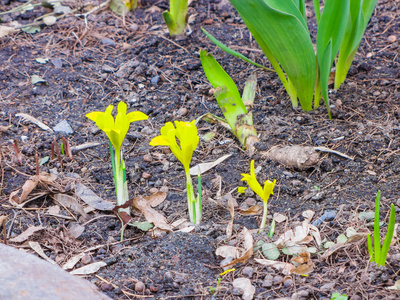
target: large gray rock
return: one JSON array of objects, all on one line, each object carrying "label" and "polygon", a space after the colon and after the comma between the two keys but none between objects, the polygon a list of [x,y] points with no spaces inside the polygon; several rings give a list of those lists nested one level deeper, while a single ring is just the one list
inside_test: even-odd
[{"label": "large gray rock", "polygon": [[35,256],[5,245],[0,242],[0,299],[15,300],[23,300],[27,299],[32,300],[89,300],[93,299],[98,300],[110,300],[110,298],[98,291],[96,286],[82,278],[71,275],[58,266],[49,263]]}]

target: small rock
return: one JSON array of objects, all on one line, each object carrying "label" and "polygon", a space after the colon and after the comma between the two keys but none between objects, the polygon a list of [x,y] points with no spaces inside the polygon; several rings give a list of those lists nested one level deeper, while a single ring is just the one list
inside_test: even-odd
[{"label": "small rock", "polygon": [[149,288],[152,293],[157,293],[158,292],[158,288],[154,286],[150,286],[150,288]]},{"label": "small rock", "polygon": [[285,280],[284,283],[284,287],[287,288],[293,285],[293,280],[290,278],[289,278]]},{"label": "small rock", "polygon": [[252,198],[248,198],[243,202],[245,203],[250,207],[256,205],[257,203],[256,199]]},{"label": "small rock", "polygon": [[135,284],[135,291],[141,293],[145,290],[145,284],[141,281],[137,281]]},{"label": "small rock", "polygon": [[149,179],[152,175],[146,172],[143,172],[142,174],[142,178],[147,179]]},{"label": "small rock", "polygon": [[141,130],[142,135],[143,134],[146,135],[150,135],[154,132],[153,131],[150,127],[146,126]]},{"label": "small rock", "polygon": [[160,78],[160,77],[161,76],[157,75],[150,79],[151,84],[155,84],[154,85],[158,83]]},{"label": "small rock", "polygon": [[248,277],[251,278],[254,272],[254,269],[251,267],[245,267],[242,272],[244,273],[242,274]]},{"label": "small rock", "polygon": [[275,276],[274,276],[273,280],[273,284],[276,285],[283,283],[284,279],[282,276],[278,275],[277,275]]},{"label": "small rock", "polygon": [[272,280],[270,279],[264,279],[263,283],[262,284],[263,287],[270,287],[274,284],[272,284]]},{"label": "small rock", "polygon": [[23,135],[21,137],[22,142],[24,142],[28,140],[28,137]]},{"label": "small rock", "polygon": [[143,156],[143,160],[146,162],[152,162],[152,156],[149,154],[147,154]]},{"label": "small rock", "polygon": [[116,70],[114,68],[108,65],[104,65],[102,68],[102,72],[107,73],[112,73]]},{"label": "small rock", "polygon": [[304,298],[308,299],[309,298],[309,294],[311,294],[306,290],[302,290],[297,292],[292,295],[292,299],[299,299]]},{"label": "small rock", "polygon": [[156,188],[152,188],[150,189],[149,190],[150,194],[154,194],[158,192],[159,190]]},{"label": "small rock", "polygon": [[116,46],[116,42],[111,39],[107,38],[102,38],[104,39],[100,39],[102,40],[100,41],[102,45],[105,45],[114,47]]},{"label": "small rock", "polygon": [[395,35],[391,35],[387,38],[387,42],[392,43],[396,42],[397,38],[397,36]]},{"label": "small rock", "polygon": [[181,116],[182,116],[186,115],[188,111],[185,107],[181,107],[177,112],[178,115]]},{"label": "small rock", "polygon": [[169,189],[168,187],[164,186],[163,185],[160,189],[161,192],[168,193]]},{"label": "small rock", "polygon": [[59,123],[53,128],[55,132],[59,132],[64,133],[68,135],[68,134],[72,134],[74,132],[70,125],[69,124],[66,120],[63,120]]},{"label": "small rock", "polygon": [[81,262],[86,265],[90,263],[92,260],[91,256],[87,254],[86,254],[81,258]]},{"label": "small rock", "polygon": [[366,58],[370,58],[374,55],[372,53],[368,53],[366,56]]},{"label": "small rock", "polygon": [[59,58],[54,58],[52,59],[51,60],[52,64],[56,67],[54,68],[58,68],[56,69],[62,68],[63,64],[61,59]]},{"label": "small rock", "polygon": [[329,282],[331,283],[324,284],[324,285],[320,287],[320,290],[324,292],[329,292],[333,290],[335,286],[335,283],[333,282]]},{"label": "small rock", "polygon": [[232,291],[232,295],[236,296],[240,296],[243,295],[244,291],[242,289],[238,288],[233,288]]},{"label": "small rock", "polygon": [[134,23],[130,25],[129,28],[132,32],[134,32],[138,30],[139,28],[138,24]]},{"label": "small rock", "polygon": [[111,284],[107,283],[103,283],[101,286],[101,290],[104,291],[109,291],[113,290],[113,286]]}]

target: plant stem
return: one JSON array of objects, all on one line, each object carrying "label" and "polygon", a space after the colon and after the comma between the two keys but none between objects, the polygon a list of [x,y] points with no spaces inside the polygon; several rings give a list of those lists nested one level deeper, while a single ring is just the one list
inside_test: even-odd
[{"label": "plant stem", "polygon": [[196,201],[196,199],[194,195],[194,191],[192,181],[189,170],[185,170],[186,175],[187,187],[187,193],[188,207],[190,219],[191,222],[195,224],[199,224],[201,219],[201,201],[200,204],[200,211],[199,208],[199,201]]},{"label": "plant stem", "polygon": [[263,212],[263,216],[261,225],[259,231],[259,233],[263,232],[266,225],[267,214],[268,210],[268,206],[267,201],[264,201],[263,204],[264,207]]}]

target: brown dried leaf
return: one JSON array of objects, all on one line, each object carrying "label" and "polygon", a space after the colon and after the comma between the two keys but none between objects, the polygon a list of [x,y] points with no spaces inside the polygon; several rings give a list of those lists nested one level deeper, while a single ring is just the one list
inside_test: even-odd
[{"label": "brown dried leaf", "polygon": [[100,262],[96,262],[85,266],[77,269],[70,272],[70,274],[75,275],[87,275],[92,274],[96,272],[102,267],[107,266],[107,265],[105,262],[101,261]]},{"label": "brown dried leaf", "polygon": [[308,168],[317,164],[319,160],[319,156],[313,147],[302,146],[298,145],[292,146],[285,146],[287,147],[275,146],[273,147],[265,154],[267,158],[282,164],[289,167],[293,167],[299,169],[304,169]]},{"label": "brown dried leaf", "polygon": [[263,265],[270,266],[276,269],[285,275],[289,275],[291,274],[291,270],[295,269],[295,266],[292,264],[284,262],[276,261],[265,259],[259,259],[255,258],[255,261]]},{"label": "brown dried leaf", "polygon": [[30,226],[32,227],[28,227],[26,230],[16,237],[10,239],[10,242],[21,243],[25,241],[35,233],[36,232],[45,229],[45,227],[39,226]]},{"label": "brown dried leaf", "polygon": [[[18,204],[21,204],[29,195],[36,187],[38,184],[39,183],[38,176],[33,176],[25,182],[22,188],[22,192],[21,195],[17,201]],[[15,199],[14,197],[13,201]]]},{"label": "brown dried leaf", "polygon": [[311,259],[310,254],[309,252],[300,253],[299,257],[295,257],[290,261],[295,264],[294,265],[298,264],[299,266],[292,270],[291,271],[292,274],[302,275],[306,275],[312,272],[314,267],[314,264]]},{"label": "brown dried leaf", "polygon": [[147,202],[143,197],[139,196],[139,197],[133,199],[133,207],[141,211],[145,217],[147,221],[154,224],[154,226],[167,231],[172,231],[172,227],[168,224],[165,217],[161,214],[149,206]]},{"label": "brown dried leaf", "polygon": [[245,263],[252,257],[253,253],[253,239],[252,235],[248,230],[247,228],[243,228],[242,232],[238,235],[244,240],[243,243],[243,247],[245,248],[246,252],[240,257],[234,260],[228,264],[221,267],[223,268],[232,266],[238,263]]},{"label": "brown dried leaf", "polygon": [[234,217],[234,205],[233,200],[232,202],[233,197],[229,197],[231,198],[228,198],[228,205],[231,217],[230,221],[229,222],[226,231],[228,241],[231,238],[233,229]]},{"label": "brown dried leaf", "polygon": [[57,265],[57,263],[46,255],[43,250],[39,243],[37,242],[29,241],[29,245],[37,254],[48,262],[52,264]]},{"label": "brown dried leaf", "polygon": [[65,270],[71,269],[80,261],[82,257],[86,255],[86,253],[80,253],[70,258],[62,267]]},{"label": "brown dried leaf", "polygon": [[64,194],[55,194],[53,197],[55,200],[64,206],[70,209],[76,213],[80,214],[84,219],[87,219],[88,215],[85,213],[83,208],[81,204],[79,203],[78,203],[77,199],[71,196]]},{"label": "brown dried leaf", "polygon": [[242,215],[246,216],[251,215],[255,215],[260,214],[263,210],[263,206],[259,205],[254,205],[249,208],[245,210],[241,209],[238,210],[238,212]]},{"label": "brown dried leaf", "polygon": [[155,207],[162,203],[166,199],[167,195],[165,192],[157,192],[147,197],[144,197],[149,205],[154,208]]}]

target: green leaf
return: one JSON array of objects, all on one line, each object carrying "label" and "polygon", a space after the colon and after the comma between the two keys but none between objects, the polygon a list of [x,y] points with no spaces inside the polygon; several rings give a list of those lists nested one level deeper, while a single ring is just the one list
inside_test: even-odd
[{"label": "green leaf", "polygon": [[235,126],[238,116],[242,114],[246,114],[247,112],[235,83],[214,58],[211,54],[209,54],[204,50],[200,50],[200,56],[201,62],[206,76],[210,83],[216,90],[214,94],[221,109],[232,131],[235,132]]},{"label": "green leaf", "polygon": [[342,295],[339,293],[336,292],[332,294],[331,300],[347,300],[348,298],[348,296],[346,295]]},{"label": "green leaf", "polygon": [[386,261],[387,255],[390,248],[391,243],[393,236],[395,224],[395,208],[393,203],[392,202],[391,207],[390,214],[387,232],[382,248],[380,262],[378,263],[382,266],[384,266]]},{"label": "green leaf", "polygon": [[273,219],[271,225],[270,224],[270,229],[268,233],[268,237],[271,238],[273,237],[275,230],[275,223],[276,225],[275,219]]},{"label": "green leaf", "polygon": [[187,23],[188,0],[170,0],[170,11],[163,12],[163,17],[168,29],[171,36],[185,35]]},{"label": "green leaf", "polygon": [[[280,64],[292,83],[303,109],[307,111],[312,109],[313,96],[316,77],[316,63],[314,51],[306,22],[295,3],[291,1],[265,0],[251,0],[247,1],[235,0],[230,0],[238,12],[278,74],[287,91],[288,91],[288,84],[281,74],[279,74],[280,69],[274,61],[276,59]],[[291,95],[292,103],[296,103],[294,97]]]},{"label": "green leaf", "polygon": [[122,0],[111,0],[111,1],[109,6],[112,11],[121,16],[124,15],[125,15],[129,12],[129,8],[126,5]]},{"label": "green leaf", "polygon": [[149,230],[155,226],[153,224],[146,221],[144,222],[130,222],[129,225],[136,227],[141,230],[145,232]]},{"label": "green leaf", "polygon": [[34,34],[40,32],[41,30],[40,26],[30,26],[28,27],[23,27],[21,30],[25,32],[30,34]]},{"label": "green leaf", "polygon": [[374,225],[374,252],[375,262],[377,262],[378,263],[381,259],[381,252],[380,233],[380,227],[379,223],[380,215],[380,198],[381,194],[380,190],[379,190],[376,197],[376,201]]},{"label": "green leaf", "polygon": [[328,82],[334,58],[336,57],[345,34],[350,8],[350,0],[332,0],[325,3],[324,10],[319,23],[316,42],[317,46],[317,54],[319,65],[320,74],[321,90],[330,118],[331,118],[329,105],[328,90]]},{"label": "green leaf", "polygon": [[204,28],[201,27],[201,29],[206,36],[215,44],[222,50],[226,52],[231,55],[235,56],[242,59],[243,60],[260,68],[262,68],[269,71],[273,71],[272,69],[268,68],[256,63],[250,59],[246,57],[242,54],[230,48],[218,40],[204,29]]},{"label": "green leaf", "polygon": [[245,84],[242,95],[242,100],[246,108],[252,107],[254,103],[255,96],[255,92],[257,87],[257,78],[255,73],[254,73],[250,75]]},{"label": "green leaf", "polygon": [[277,247],[274,243],[264,243],[262,246],[262,252],[264,256],[268,259],[272,260],[276,260],[280,255],[280,253]]},{"label": "green leaf", "polygon": [[337,237],[337,243],[344,243],[346,242],[348,238],[345,236],[347,235],[341,234]]}]

